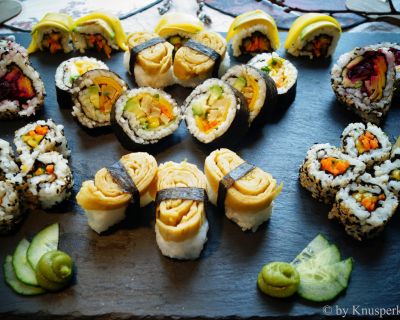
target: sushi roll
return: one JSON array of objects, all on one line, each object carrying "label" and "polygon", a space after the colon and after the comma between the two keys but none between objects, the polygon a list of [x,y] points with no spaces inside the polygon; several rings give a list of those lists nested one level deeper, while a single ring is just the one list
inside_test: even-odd
[{"label": "sushi roll", "polygon": [[222,80],[216,79],[209,79],[194,89],[184,102],[184,116],[187,127],[190,133],[199,141],[212,147],[219,145],[225,145],[234,143],[247,132],[249,121],[249,112],[246,100],[241,93]]},{"label": "sushi roll", "polygon": [[207,234],[209,226],[206,216],[206,180],[204,175],[195,165],[185,162],[178,163],[172,162],[167,162],[160,165],[158,170],[157,177],[155,182],[157,191],[156,202],[156,222],[155,226],[156,240],[161,253],[165,256],[177,259],[195,259],[199,257],[204,246],[207,240]]},{"label": "sushi roll", "polygon": [[74,81],[72,89],[74,106],[73,107],[72,115],[85,127],[92,129],[111,125],[110,116],[111,110],[114,104],[123,92],[127,90],[127,84],[115,73],[108,70],[95,69],[85,73]]},{"label": "sushi roll", "polygon": [[400,158],[396,159],[388,160],[378,166],[374,166],[374,175],[379,181],[387,186],[387,188],[399,198],[400,198]]},{"label": "sushi roll", "polygon": [[89,49],[97,50],[99,52],[103,52],[109,59],[113,50],[121,50],[126,51],[128,48],[126,44],[126,36],[121,24],[120,20],[116,17],[108,13],[98,12],[93,12],[82,17],[75,21],[72,27],[72,35],[75,48],[82,53]]},{"label": "sushi roll", "polygon": [[280,45],[280,41],[276,23],[273,17],[261,10],[254,10],[242,14],[236,17],[230,26],[226,38],[226,40],[232,44],[233,55],[237,57],[248,54],[255,54],[274,51],[279,49]]},{"label": "sushi roll", "polygon": [[236,65],[228,70],[221,79],[227,82],[237,90],[242,93],[246,100],[249,110],[249,124],[251,124],[256,118],[258,123],[264,123],[268,118],[269,111],[274,110],[277,102],[277,90],[274,82],[268,75],[253,67],[248,65]]},{"label": "sushi roll", "polygon": [[163,15],[155,28],[154,32],[161,37],[165,39],[174,46],[174,53],[187,41],[193,37],[196,34],[204,29],[203,23],[196,17],[185,13],[177,12],[174,12]]},{"label": "sushi roll", "polygon": [[249,230],[256,231],[261,224],[269,219],[272,213],[273,201],[281,192],[283,185],[279,185],[272,175],[246,162],[235,153],[228,149],[219,149],[214,151],[206,158],[204,168],[207,181],[207,193],[211,202],[221,210],[225,212],[226,217],[234,222],[244,231]]},{"label": "sushi roll", "polygon": [[[157,163],[154,157],[147,153],[140,152],[124,155],[118,162],[107,168],[103,168],[97,172],[93,180],[84,181],[76,197],[77,203],[81,206],[85,213],[90,227],[98,233],[104,232],[112,226],[122,221],[126,216],[126,210],[131,202],[135,207],[135,211],[140,207],[144,207],[154,200],[155,194],[150,187],[157,174]],[[139,212],[132,212],[135,214]]]},{"label": "sushi roll", "polygon": [[30,170],[39,154],[51,151],[56,151],[60,153],[65,157],[69,157],[70,151],[67,145],[67,141],[64,135],[64,128],[62,125],[58,125],[51,119],[45,120],[40,120],[26,125],[15,132],[14,143],[16,147],[16,150],[19,155],[18,159],[21,163],[21,171],[26,172]]},{"label": "sushi roll", "polygon": [[206,79],[218,75],[219,69],[222,61],[224,60],[227,46],[224,38],[220,34],[209,31],[201,31],[195,35],[189,40],[183,44],[181,48],[177,51],[174,58],[173,71],[175,77],[178,83],[179,84],[185,87],[194,87],[198,85]]},{"label": "sushi roll", "polygon": [[25,175],[26,183],[26,190],[24,190],[24,196],[29,208],[33,208],[40,207],[44,209],[49,209],[62,202],[70,196],[73,185],[73,178],[71,170],[68,165],[68,160],[61,154],[55,151],[40,154],[35,160],[33,165]]},{"label": "sushi roll", "polygon": [[306,56],[311,59],[316,58],[326,58],[333,55],[341,34],[341,27],[339,22],[331,16],[317,13],[307,13],[296,19],[290,28],[284,46],[287,51],[294,56]]},{"label": "sushi roll", "polygon": [[55,83],[56,89],[57,101],[60,107],[66,108],[70,108],[73,104],[72,97],[72,89],[74,80],[78,78],[83,74],[88,71],[95,69],[100,69],[109,70],[106,64],[101,61],[94,58],[84,57],[74,57],[76,58],[71,58],[63,62],[57,67],[55,75]]},{"label": "sushi roll", "polygon": [[25,49],[14,42],[7,40],[0,40],[0,119],[11,119],[21,117],[28,117],[34,115],[40,110],[43,105],[45,96],[45,88],[38,72],[31,66]]},{"label": "sushi roll", "polygon": [[391,52],[392,52],[394,56],[395,66],[395,77],[394,90],[393,97],[399,100],[400,96],[400,45],[396,43],[383,43],[379,46],[386,48]]},{"label": "sushi roll", "polygon": [[265,53],[257,55],[251,59],[248,63],[248,65],[252,66],[268,74],[272,78],[275,83],[277,90],[277,97],[278,101],[277,104],[279,108],[284,108],[289,106],[294,100],[296,95],[296,91],[298,72],[296,68],[290,61],[279,56],[277,53],[273,52],[274,53]]},{"label": "sushi roll", "polygon": [[13,232],[18,225],[21,221],[23,217],[23,212],[21,209],[19,192],[17,191],[16,187],[11,181],[7,180],[8,181],[0,181],[0,235],[5,235]]},{"label": "sushi roll", "polygon": [[343,225],[347,234],[360,241],[365,239],[374,237],[381,232],[386,224],[395,212],[398,205],[398,201],[395,195],[387,189],[385,185],[378,182],[368,174],[362,176],[358,182],[354,182],[345,187],[340,189],[336,196],[336,200],[331,211],[329,212],[328,219],[336,219]]},{"label": "sushi roll", "polygon": [[125,91],[119,98],[112,109],[111,118],[111,123],[118,138],[123,145],[128,149],[137,147],[143,145],[153,144],[166,137],[172,134],[178,129],[181,118],[181,109],[170,95],[161,90],[147,87]]},{"label": "sushi roll", "polygon": [[0,181],[10,180],[14,179],[17,174],[18,172],[19,174],[19,168],[15,162],[12,149],[11,150],[10,144],[6,141],[2,139],[0,139]]},{"label": "sushi roll", "polygon": [[350,110],[357,114],[365,122],[370,122],[379,124],[388,111],[391,105],[393,93],[395,72],[395,62],[393,53],[385,48],[381,48],[377,45],[360,48],[356,48],[350,52],[341,55],[331,71],[331,84],[338,100],[346,106]]},{"label": "sushi roll", "polygon": [[124,66],[133,77],[138,86],[142,87],[147,86],[155,88],[163,88],[174,84],[174,80],[172,68],[173,60],[173,54],[174,46],[154,33],[144,32],[137,32],[129,34],[128,41],[129,50],[124,53]]},{"label": "sushi roll", "polygon": [[315,144],[307,151],[307,156],[300,169],[299,177],[301,185],[311,193],[313,197],[325,203],[330,204],[334,202],[336,194],[340,188],[346,187],[350,183],[354,181],[365,172],[366,166],[363,162],[344,153],[335,147],[329,144]]},{"label": "sushi roll", "polygon": [[341,145],[343,152],[365,163],[368,169],[372,169],[373,166],[382,162],[390,158],[390,155],[392,146],[388,137],[379,127],[370,123],[366,125],[362,123],[350,123],[344,130],[341,137]]},{"label": "sushi roll", "polygon": [[43,51],[49,51],[53,54],[60,51],[66,53],[67,53],[73,50],[71,34],[73,23],[73,18],[67,14],[61,13],[47,13],[37,24],[33,26],[31,33],[32,39],[28,49],[29,54],[33,53],[38,50]]}]

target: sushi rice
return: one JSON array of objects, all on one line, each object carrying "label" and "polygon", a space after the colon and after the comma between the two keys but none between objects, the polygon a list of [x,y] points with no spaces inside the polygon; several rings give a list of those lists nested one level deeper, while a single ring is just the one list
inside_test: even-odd
[{"label": "sushi rice", "polygon": [[20,197],[19,193],[16,188],[16,187],[11,181],[7,180],[8,181],[0,181],[0,235],[9,233],[13,231],[23,218],[23,212],[21,209],[19,197]]}]

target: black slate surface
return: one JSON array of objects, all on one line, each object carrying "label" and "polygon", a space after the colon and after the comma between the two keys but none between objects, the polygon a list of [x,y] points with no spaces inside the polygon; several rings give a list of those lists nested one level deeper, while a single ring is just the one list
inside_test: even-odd
[{"label": "black slate surface", "polygon": [[[47,317],[77,318],[87,316],[138,318],[146,316],[155,317],[281,317],[294,316],[319,318],[324,315],[324,303],[310,303],[296,296],[287,300],[268,298],[257,290],[256,277],[263,264],[272,261],[290,261],[317,233],[322,233],[339,246],[344,257],[352,256],[355,260],[353,273],[347,291],[334,301],[326,304],[333,305],[330,314],[335,314],[336,306],[341,308],[364,307],[394,307],[400,302],[400,254],[399,219],[398,214],[390,221],[383,234],[374,240],[360,243],[347,236],[341,226],[327,219],[329,207],[313,200],[308,192],[302,189],[298,181],[298,169],[309,147],[315,142],[327,142],[338,145],[341,132],[348,123],[358,121],[355,117],[338,104],[330,87],[329,72],[338,56],[356,46],[397,39],[395,34],[343,34],[333,60],[311,61],[290,58],[299,70],[297,99],[280,119],[271,120],[265,127],[251,130],[244,140],[235,150],[246,160],[272,173],[277,180],[284,183],[283,191],[276,201],[271,219],[255,233],[243,232],[213,207],[209,207],[208,218],[210,223],[209,240],[199,260],[184,262],[175,261],[161,255],[155,242],[153,205],[140,212],[129,212],[129,221],[108,235],[99,236],[87,226],[85,216],[72,200],[53,213],[35,212],[30,214],[17,234],[0,238],[0,261],[13,250],[23,236],[29,237],[51,223],[60,222],[62,232],[60,248],[71,254],[76,264],[76,277],[74,285],[59,293],[33,297],[24,297],[14,294],[0,278],[0,318],[34,317]],[[71,161],[75,179],[75,193],[79,188],[82,181],[91,178],[98,169],[113,163],[128,151],[122,148],[112,133],[94,136],[89,134],[78,125],[67,109],[59,109],[55,98],[54,73],[59,63],[70,56],[41,54],[32,55],[32,63],[42,75],[48,95],[45,104],[45,111],[39,118],[51,118],[64,125],[72,153]],[[207,152],[193,141],[182,124],[170,143],[148,149],[160,163],[169,160],[179,161],[186,159],[202,168]],[[383,128],[393,140],[400,132],[400,111],[398,105],[392,107]],[[15,130],[28,121],[2,121],[0,125],[0,137],[11,142]],[[116,53],[107,63],[112,70],[127,78],[122,65],[122,53]],[[191,91],[175,86],[169,91],[180,100]],[[17,34],[17,40],[26,46],[30,37],[25,34]]]}]

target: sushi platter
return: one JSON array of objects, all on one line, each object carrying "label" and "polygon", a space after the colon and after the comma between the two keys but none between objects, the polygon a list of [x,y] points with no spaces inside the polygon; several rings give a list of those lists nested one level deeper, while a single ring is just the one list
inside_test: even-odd
[{"label": "sushi platter", "polygon": [[[250,65],[230,69],[221,80],[196,77],[185,80],[187,63],[182,49],[209,50],[196,41],[176,50],[173,62],[181,72],[182,80],[164,75],[166,92],[153,88],[136,88],[141,78],[156,87],[161,82],[135,69],[135,60],[149,41],[151,46],[161,45],[172,58],[173,46],[157,37],[142,35],[147,42],[135,38],[141,51],[131,50],[127,69],[123,52],[106,53],[84,52],[100,66],[87,72],[74,82],[75,91],[57,84],[56,70],[65,60],[80,56],[78,52],[51,54],[39,51],[29,57],[33,68],[39,73],[46,91],[44,106],[31,121],[44,120],[31,127],[24,127],[30,122],[23,118],[1,121],[0,138],[12,143],[15,131],[19,130],[23,143],[34,144],[36,135],[46,135],[48,130],[55,136],[57,151],[36,155],[46,167],[36,168],[30,158],[21,156],[22,170],[24,166],[46,171],[61,170],[73,194],[59,205],[53,206],[54,199],[41,200],[41,209],[31,210],[16,233],[0,237],[0,261],[8,261],[16,246],[22,250],[22,238],[33,239],[30,246],[47,232],[57,238],[54,248],[68,253],[74,261],[74,276],[68,275],[71,284],[61,291],[27,298],[13,293],[1,278],[0,285],[0,318],[47,317],[79,318],[83,317],[166,318],[287,317],[291,316],[315,318],[337,314],[334,310],[358,310],[362,308],[396,308],[400,298],[400,273],[396,271],[400,265],[399,208],[377,238],[359,240],[375,230],[344,229],[337,221],[328,220],[328,215],[340,219],[347,195],[338,190],[316,191],[307,167],[313,160],[311,145],[318,143],[323,152],[331,152],[337,160],[321,162],[329,170],[346,170],[350,166],[353,174],[365,172],[366,164],[372,167],[376,158],[360,161],[337,150],[344,129],[343,139],[349,139],[357,128],[358,114],[367,119],[369,115],[358,108],[355,115],[340,105],[331,86],[331,71],[339,56],[358,47],[395,40],[396,35],[346,33],[333,40],[338,43],[332,58],[311,60],[305,57],[295,57],[281,50],[277,51],[297,79],[283,96],[270,76],[265,77],[257,71],[257,59]],[[303,252],[298,254],[312,239],[333,244],[339,260],[352,270],[349,282],[335,299],[325,303],[311,302],[297,296],[279,300],[265,295],[257,276],[265,264],[272,261],[292,261],[292,265],[300,264]],[[129,172],[119,180],[127,182],[132,198],[127,198],[127,214],[119,224],[104,227],[87,207],[91,180],[121,174],[120,166],[127,162],[144,163],[150,168],[141,181],[129,185]],[[204,246],[190,247],[183,257],[163,238],[167,228],[159,223],[160,203],[168,199],[187,199],[197,201],[206,207],[206,216],[199,233],[207,234]],[[240,226],[227,219],[223,213],[229,187],[250,172],[257,172],[257,177],[273,185],[268,204],[273,203],[273,213],[266,223],[247,224],[226,215]],[[133,98],[151,95],[169,108],[156,121],[169,124],[173,130],[165,135],[160,131],[160,138],[127,135],[121,110],[135,110],[136,105],[127,106]],[[235,113],[231,128],[213,140],[196,130],[198,111],[196,105],[204,92],[211,92],[207,102],[223,94],[214,88],[223,90],[226,101],[233,101]],[[243,110],[245,98],[237,90],[240,72],[251,74],[258,81],[264,81],[268,100],[289,105],[279,113],[267,114]],[[400,134],[400,106],[398,100],[372,116],[372,122],[386,115],[379,128],[370,124],[367,131],[375,134],[364,138],[386,150],[381,162],[390,158],[391,145]],[[115,133],[108,126],[84,116],[87,101],[95,100],[89,89],[99,78],[108,83],[99,89],[108,92],[102,103],[116,103],[110,114]],[[234,47],[223,59],[220,48],[210,49],[206,56],[227,68],[247,62],[232,51],[240,51],[244,47]],[[242,164],[233,169],[219,182],[210,178],[216,157],[225,157]],[[174,175],[181,175],[193,183],[176,198],[172,195],[179,184],[168,194],[166,185],[173,184]],[[139,192],[140,185],[158,177],[155,203]],[[32,39],[29,34],[15,33],[16,42],[27,48]],[[333,203],[337,192],[343,197],[335,206],[316,201],[307,190],[327,203]],[[203,35],[223,44],[226,34]],[[213,142],[225,144],[234,152],[217,150]],[[339,82],[336,94],[339,100],[347,103]],[[394,56],[386,49],[370,59],[383,59],[382,52],[389,58]],[[221,181],[227,177],[234,181],[221,192]],[[397,204],[397,196],[385,191],[386,198]],[[353,177],[345,181],[354,194]],[[279,33],[280,43],[289,37],[287,33]],[[86,90],[90,94],[85,101],[79,94]],[[62,260],[71,267],[72,263],[63,255]],[[329,27],[335,30],[339,27],[331,21]],[[217,71],[211,70],[207,77],[215,76]],[[150,108],[147,114],[154,114],[155,110]],[[378,198],[371,206],[385,199]],[[180,122],[181,112],[186,120]],[[151,191],[150,181],[145,189]],[[119,31],[116,38],[124,36]]]}]

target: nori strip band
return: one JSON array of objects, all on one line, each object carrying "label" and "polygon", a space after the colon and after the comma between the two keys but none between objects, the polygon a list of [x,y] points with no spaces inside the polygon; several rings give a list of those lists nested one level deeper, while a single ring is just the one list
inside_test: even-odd
[{"label": "nori strip band", "polygon": [[134,66],[136,62],[136,56],[142,51],[157,44],[161,43],[166,42],[166,40],[160,37],[156,37],[151,39],[132,48],[130,52],[129,68],[130,68],[132,74],[133,74],[134,68]]},{"label": "nori strip band", "polygon": [[110,173],[112,177],[119,186],[126,192],[130,193],[132,196],[131,202],[134,204],[135,208],[140,209],[140,193],[137,187],[132,179],[121,162],[119,161],[108,167],[107,168],[108,172]]},{"label": "nori strip band", "polygon": [[216,62],[215,63],[213,70],[213,77],[218,77],[218,72],[221,61],[221,56],[218,52],[211,48],[206,46],[199,42],[198,42],[191,39],[186,42],[183,45],[201,53],[209,57]]},{"label": "nori strip band", "polygon": [[224,210],[224,204],[227,192],[228,189],[237,181],[256,168],[255,166],[246,162],[245,162],[240,165],[232,170],[220,180],[218,188],[217,205],[221,210]]},{"label": "nori strip band", "polygon": [[162,201],[167,200],[190,200],[206,202],[207,196],[205,189],[201,188],[193,187],[176,187],[172,188],[169,188],[158,191],[157,193],[155,202],[158,204]]}]

